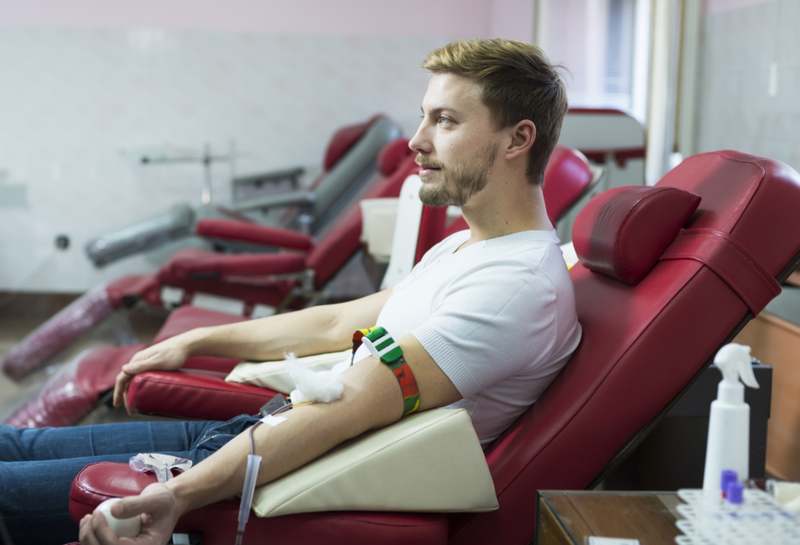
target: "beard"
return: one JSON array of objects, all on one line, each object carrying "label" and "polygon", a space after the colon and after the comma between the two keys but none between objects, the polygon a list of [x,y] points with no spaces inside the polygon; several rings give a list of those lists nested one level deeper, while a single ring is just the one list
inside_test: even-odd
[{"label": "beard", "polygon": [[489,146],[475,164],[468,164],[463,161],[452,167],[445,168],[443,164],[420,155],[416,159],[418,163],[424,164],[440,169],[434,176],[438,176],[439,180],[424,183],[419,192],[419,197],[423,204],[433,207],[456,206],[462,206],[474,195],[486,187],[488,180],[488,173],[494,163],[496,152],[494,146]]}]

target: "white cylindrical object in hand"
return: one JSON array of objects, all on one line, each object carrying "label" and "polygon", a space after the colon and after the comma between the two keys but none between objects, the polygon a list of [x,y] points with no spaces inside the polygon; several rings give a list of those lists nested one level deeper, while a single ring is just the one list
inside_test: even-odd
[{"label": "white cylindrical object in hand", "polygon": [[140,514],[134,517],[123,519],[119,519],[111,514],[111,507],[117,502],[121,501],[119,497],[103,501],[94,511],[103,513],[109,526],[115,533],[119,537],[133,538],[139,535],[141,528],[141,519]]}]

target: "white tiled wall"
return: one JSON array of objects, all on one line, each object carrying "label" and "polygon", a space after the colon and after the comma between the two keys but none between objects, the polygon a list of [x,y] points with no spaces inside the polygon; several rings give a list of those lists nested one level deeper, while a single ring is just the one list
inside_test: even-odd
[{"label": "white tiled wall", "polygon": [[[88,239],[168,209],[174,202],[198,203],[203,173],[200,165],[140,165],[135,158],[137,149],[168,146],[199,152],[206,141],[214,152],[227,152],[231,140],[242,155],[236,162],[237,174],[302,165],[312,174],[319,171],[326,142],[336,127],[364,120],[378,112],[386,113],[413,134],[428,76],[418,67],[429,50],[451,41],[444,37],[308,35],[142,29],[0,28],[0,290],[18,288],[45,262],[41,275],[23,287],[39,291],[81,291],[122,274],[152,271],[156,266],[143,257],[129,258],[98,272],[84,255],[83,246]],[[222,162],[213,167],[215,198],[228,199],[230,167]],[[71,236],[70,250],[55,254],[53,239],[59,232]]]},{"label": "white tiled wall", "polygon": [[[697,132],[698,152],[730,149],[767,156],[784,162],[800,171],[800,33],[796,30],[800,24],[800,0],[771,0],[734,9],[711,10],[704,16],[702,33],[700,86],[699,90]],[[770,66],[773,62],[776,68],[777,78],[776,94],[770,95]]]}]

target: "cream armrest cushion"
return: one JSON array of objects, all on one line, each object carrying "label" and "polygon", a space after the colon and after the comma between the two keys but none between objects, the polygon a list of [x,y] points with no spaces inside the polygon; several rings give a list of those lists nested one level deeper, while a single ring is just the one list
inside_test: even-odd
[{"label": "cream armrest cushion", "polygon": [[[244,383],[270,389],[288,395],[296,387],[285,371],[284,360],[277,361],[257,362],[243,362],[237,365],[226,378],[227,382]],[[335,365],[344,361],[350,361],[352,350],[308,356],[297,358],[297,360],[316,372],[332,369]]]},{"label": "cream armrest cushion", "polygon": [[494,486],[484,455],[468,414],[462,409],[436,409],[405,417],[391,426],[371,432],[344,443],[322,457],[275,481],[256,489],[252,508],[259,517],[269,517],[308,512],[351,510],[365,511],[474,512],[492,511],[499,508]]}]

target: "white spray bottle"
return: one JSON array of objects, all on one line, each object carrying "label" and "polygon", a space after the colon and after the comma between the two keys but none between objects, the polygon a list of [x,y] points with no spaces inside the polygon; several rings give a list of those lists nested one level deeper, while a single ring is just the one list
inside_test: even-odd
[{"label": "white spray bottle", "polygon": [[733,470],[737,472],[739,481],[747,481],[749,462],[749,438],[750,408],[744,401],[744,387],[739,378],[748,386],[755,388],[759,387],[753,372],[749,347],[732,343],[721,347],[713,361],[722,372],[723,378],[718,387],[718,397],[711,405],[703,487],[704,491],[720,493],[722,470]]}]

